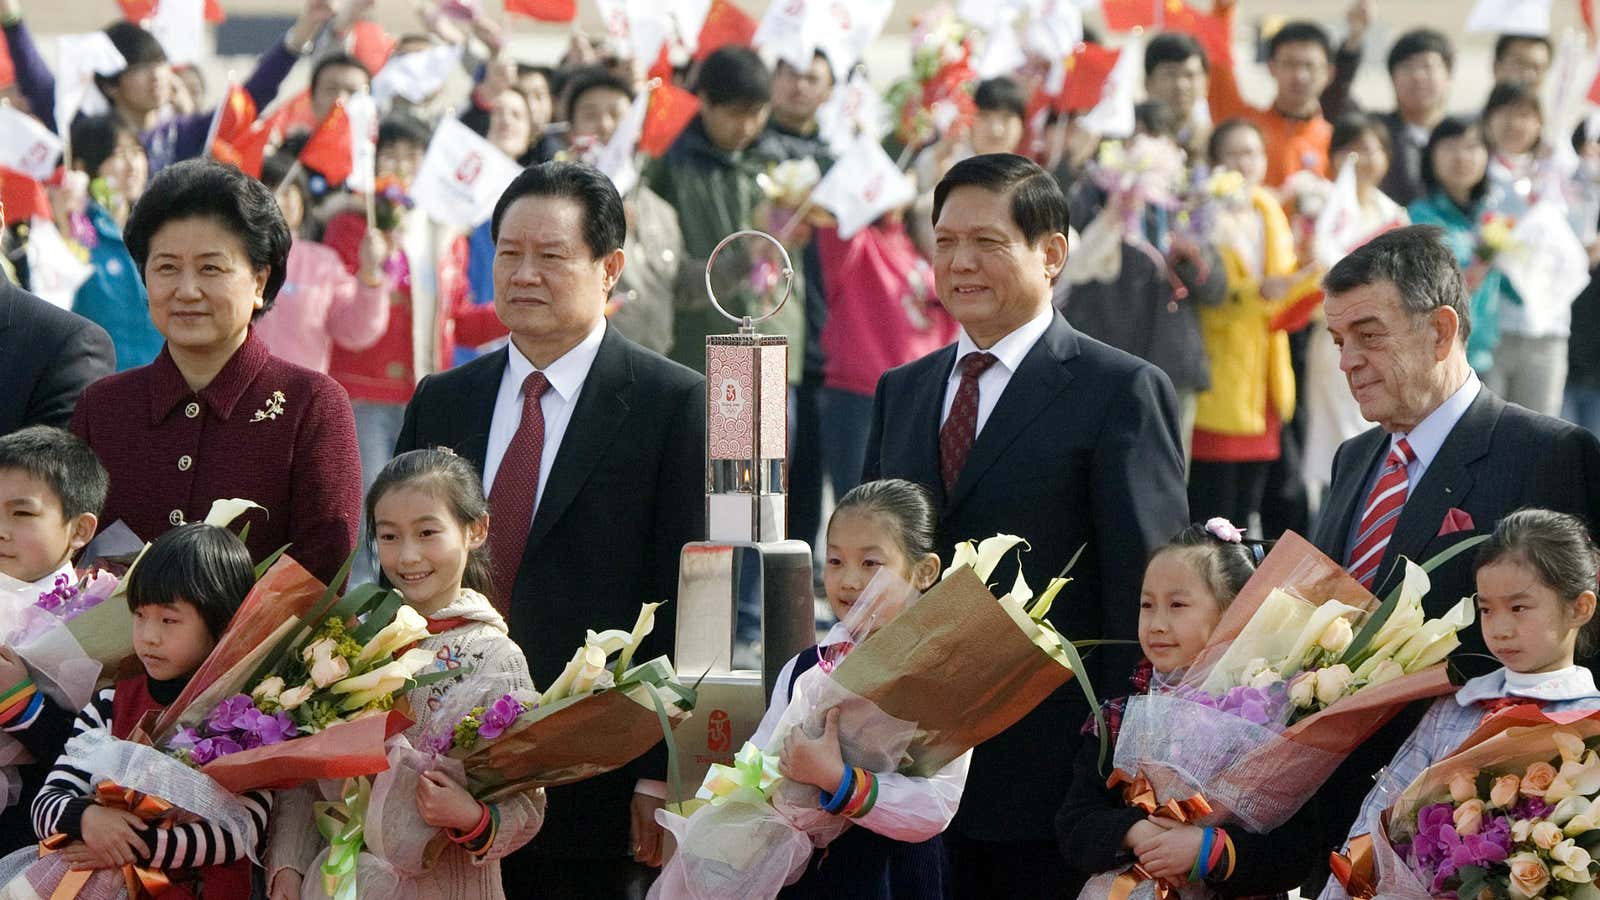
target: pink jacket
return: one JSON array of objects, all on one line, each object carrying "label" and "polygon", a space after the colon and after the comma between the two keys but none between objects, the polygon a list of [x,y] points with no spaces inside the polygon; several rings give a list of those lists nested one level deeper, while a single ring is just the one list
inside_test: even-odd
[{"label": "pink jacket", "polygon": [[826,357],[823,382],[828,387],[868,396],[874,394],[878,379],[885,371],[920,358],[956,340],[960,328],[935,297],[932,269],[918,252],[901,223],[881,223],[864,228],[848,241],[841,240],[835,228],[818,229],[816,235],[829,314],[819,339]]},{"label": "pink jacket", "polygon": [[296,238],[288,256],[286,279],[273,306],[253,327],[254,334],[264,341],[272,354],[291,363],[327,374],[334,345],[349,351],[364,351],[378,342],[388,328],[390,303],[386,284],[371,288],[349,273],[337,253],[326,245]]}]

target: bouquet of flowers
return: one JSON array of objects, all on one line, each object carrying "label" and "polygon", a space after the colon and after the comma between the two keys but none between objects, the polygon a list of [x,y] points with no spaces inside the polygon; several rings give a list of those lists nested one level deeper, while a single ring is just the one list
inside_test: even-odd
[{"label": "bouquet of flowers", "polygon": [[[1083,668],[1076,650],[1043,618],[1068,579],[1058,576],[1036,597],[1019,573],[1013,588],[997,600],[984,583],[1000,560],[1023,540],[1003,535],[957,546],[954,562],[939,584],[918,599],[910,587],[882,572],[865,590],[843,623],[851,633],[850,650],[836,643],[814,671],[796,679],[790,701],[765,747],[746,743],[733,766],[713,765],[685,816],[663,811],[657,817],[677,837],[678,849],[652,887],[650,898],[705,897],[771,898],[801,874],[814,848],[826,846],[847,828],[850,820],[821,809],[819,788],[779,778],[775,753],[795,727],[817,735],[828,712],[837,709],[841,750],[846,765],[869,772],[898,772],[927,778],[975,746],[1011,726]],[[1079,681],[1095,705],[1086,679]]]},{"label": "bouquet of flowers", "polygon": [[374,186],[374,222],[379,231],[390,232],[398,228],[407,212],[413,208],[415,203],[409,193],[407,185],[398,178],[387,176],[376,179]]},{"label": "bouquet of flowers", "polygon": [[1485,264],[1492,264],[1498,256],[1515,246],[1513,234],[1516,226],[1516,220],[1513,216],[1492,211],[1483,213],[1478,223],[1473,255],[1476,260]]},{"label": "bouquet of flowers", "polygon": [[[1420,603],[1429,586],[1424,568],[1408,561],[1404,584],[1382,604],[1337,565],[1297,535],[1286,533],[1230,606],[1194,664],[1171,684],[1129,699],[1115,750],[1113,779],[1127,785],[1129,798],[1150,794],[1158,806],[1173,802],[1187,813],[1180,820],[1205,825],[1235,823],[1251,832],[1266,832],[1286,822],[1352,749],[1411,701],[1450,692],[1445,658],[1458,644],[1456,632],[1472,623],[1475,609],[1469,597],[1438,619],[1426,620]],[[1109,872],[1090,881],[1091,897],[1106,893],[1118,875]],[[1430,562],[1434,565],[1476,543],[1465,542]]]},{"label": "bouquet of flowers", "polygon": [[[632,630],[591,631],[563,673],[541,694],[509,674],[474,673],[446,693],[432,714],[430,731],[415,748],[401,735],[389,743],[389,769],[373,778],[363,805],[365,839],[357,845],[383,864],[368,867],[412,877],[424,871],[440,832],[422,821],[414,803],[421,774],[438,769],[467,787],[474,797],[490,803],[538,787],[568,784],[618,769],[646,753],[692,713],[695,691],[679,682],[667,656],[634,666],[634,652],[652,630],[657,603],[644,604]],[[357,790],[347,784],[342,794]]]},{"label": "bouquet of flowers", "polygon": [[900,115],[894,136],[904,145],[918,145],[940,135],[963,132],[977,111],[967,85],[976,83],[977,79],[971,65],[970,28],[959,19],[948,5],[941,5],[912,18],[912,74],[890,85],[885,104]]},{"label": "bouquet of flowers", "polygon": [[1352,859],[1335,856],[1334,873],[1354,896],[1437,897],[1595,897],[1600,864],[1600,753],[1600,713],[1548,716],[1530,704],[1493,714],[1454,754],[1423,771],[1379,819],[1377,832],[1352,842]]},{"label": "bouquet of flowers", "polygon": [[813,157],[786,160],[772,166],[766,171],[757,174],[756,180],[766,199],[774,205],[792,210],[799,209],[808,199],[811,191],[821,179],[820,167]]},{"label": "bouquet of flowers", "polygon": [[1149,207],[1178,211],[1187,179],[1183,151],[1170,140],[1139,135],[1127,141],[1105,141],[1089,169],[1090,179],[1108,195],[1102,212],[1082,231],[1080,247],[1071,266],[1073,284],[1088,280],[1111,281],[1119,276],[1124,243],[1145,254],[1171,283],[1176,299],[1187,297],[1187,289],[1171,270],[1162,249],[1152,244],[1143,227],[1143,215]]}]

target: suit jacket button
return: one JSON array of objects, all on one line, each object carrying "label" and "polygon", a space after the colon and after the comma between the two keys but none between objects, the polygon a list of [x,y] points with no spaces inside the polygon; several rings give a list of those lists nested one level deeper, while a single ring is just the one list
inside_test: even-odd
[{"label": "suit jacket button", "polygon": [[169,515],[169,521],[172,525],[177,526],[184,524],[184,517],[181,510],[173,509]]}]

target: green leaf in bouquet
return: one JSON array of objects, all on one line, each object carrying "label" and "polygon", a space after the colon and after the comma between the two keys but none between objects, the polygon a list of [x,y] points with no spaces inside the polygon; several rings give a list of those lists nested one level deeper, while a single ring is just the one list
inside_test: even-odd
[{"label": "green leaf in bouquet", "polygon": [[668,758],[667,763],[667,773],[669,785],[669,797],[684,797],[678,763],[678,753],[675,738],[668,715],[659,693],[652,685],[645,685],[651,700],[662,732]]},{"label": "green leaf in bouquet", "polygon": [[1589,831],[1583,832],[1574,839],[1575,844],[1585,850],[1592,854],[1600,850],[1600,829],[1594,829]]},{"label": "green leaf in bouquet", "polygon": [[1067,658],[1077,682],[1085,695],[1095,721],[1097,734],[1099,735],[1100,749],[1098,765],[1104,771],[1110,747],[1109,737],[1103,711],[1094,690],[1086,668],[1074,642],[1062,640],[1062,651]]},{"label": "green leaf in bouquet", "polygon": [[[1403,583],[1394,588],[1375,612],[1371,615],[1348,647],[1341,661],[1349,664],[1367,650],[1369,645],[1399,604]],[[1453,545],[1422,564],[1422,571],[1429,573],[1458,555],[1488,539],[1489,535],[1479,535]],[[1403,564],[1403,557],[1396,564]]]},{"label": "green leaf in bouquet", "polygon": [[254,569],[254,577],[256,581],[260,581],[271,567],[287,552],[291,545],[285,544],[264,558]]},{"label": "green leaf in bouquet", "polygon": [[[404,605],[404,598],[399,592],[380,588],[375,585],[363,586],[372,587],[376,590],[366,598],[370,601],[378,595],[382,595],[371,609],[363,622],[351,634],[358,643],[364,645],[373,639],[381,630],[392,622],[399,608]],[[350,594],[361,592],[364,588],[358,588]]]},{"label": "green leaf in bouquet", "polygon": [[1068,574],[1073,570],[1088,544],[1083,543],[1069,560],[1061,572],[1049,582],[1047,589],[1026,608],[1030,617],[1037,621],[1042,620],[1048,613],[1061,588],[1065,586]]}]

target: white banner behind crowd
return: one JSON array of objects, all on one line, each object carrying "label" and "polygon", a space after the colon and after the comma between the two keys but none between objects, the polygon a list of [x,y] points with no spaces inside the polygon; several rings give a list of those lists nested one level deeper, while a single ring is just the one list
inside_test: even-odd
[{"label": "white banner behind crowd", "polygon": [[911,180],[886,153],[876,139],[862,134],[845,154],[841,155],[811,194],[812,202],[833,214],[838,221],[839,236],[846,241],[887,212],[907,205],[916,198],[916,189]]}]

